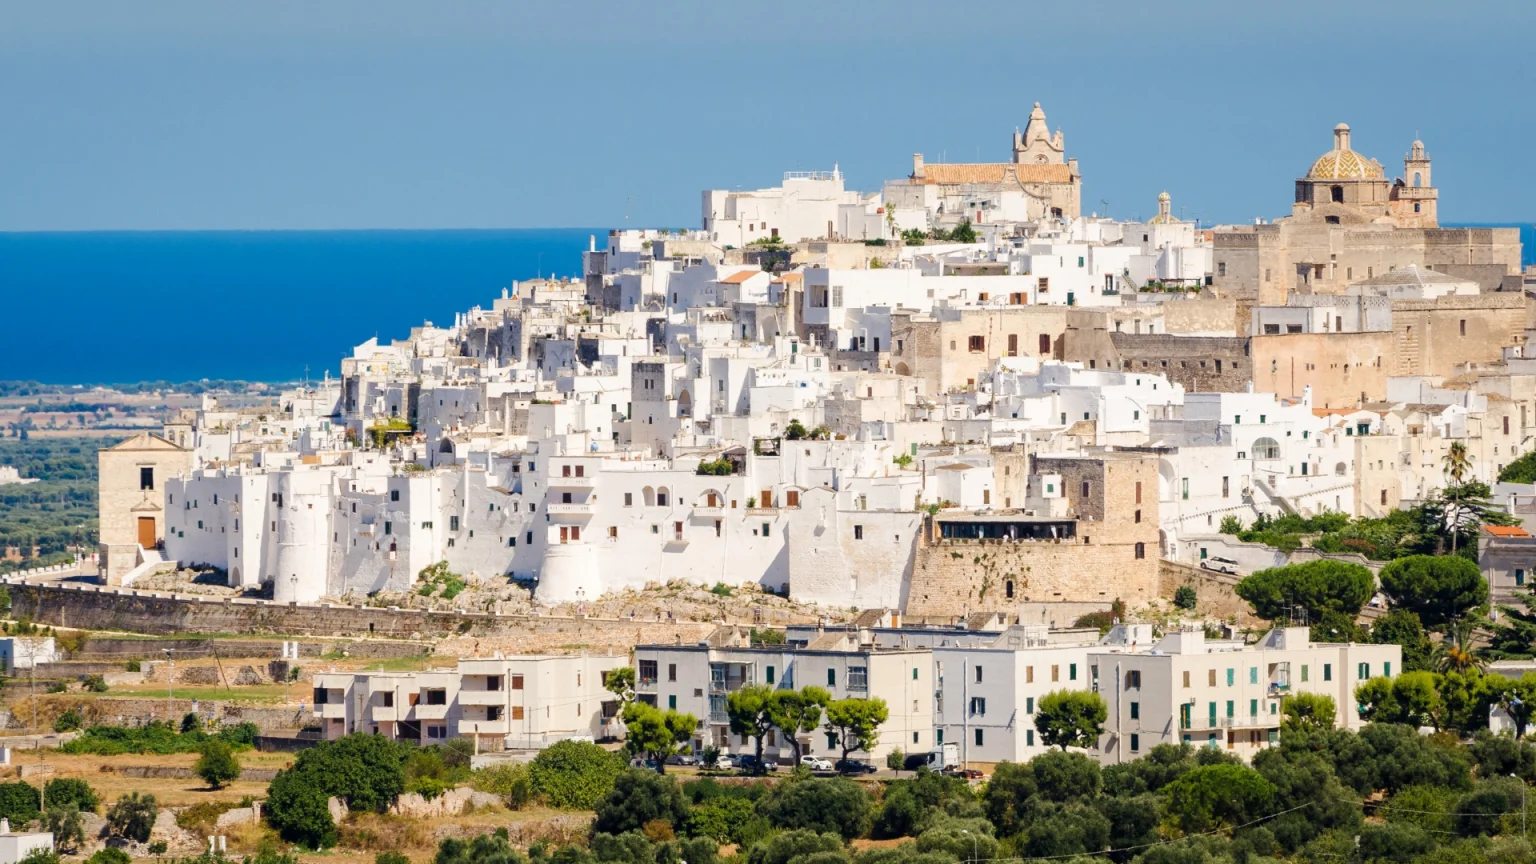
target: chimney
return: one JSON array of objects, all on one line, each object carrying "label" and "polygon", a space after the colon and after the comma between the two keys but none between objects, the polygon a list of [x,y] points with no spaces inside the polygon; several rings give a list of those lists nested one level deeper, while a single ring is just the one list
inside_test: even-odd
[{"label": "chimney", "polygon": [[924,179],[924,161],[921,153],[915,153],[913,156],[913,164],[912,179]]}]

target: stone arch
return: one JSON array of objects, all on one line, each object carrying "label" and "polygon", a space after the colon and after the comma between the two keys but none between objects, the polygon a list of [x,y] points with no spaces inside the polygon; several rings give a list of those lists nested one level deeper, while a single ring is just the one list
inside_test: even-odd
[{"label": "stone arch", "polygon": [[230,579],[229,583],[230,587],[238,587],[242,585],[241,574],[240,567],[236,566],[230,569]]},{"label": "stone arch", "polygon": [[701,492],[694,507],[717,508],[723,507],[725,495],[717,489],[713,488],[708,488]]},{"label": "stone arch", "polygon": [[670,500],[668,487],[662,486],[656,489],[656,506],[665,507],[670,505]]},{"label": "stone arch", "polygon": [[911,376],[910,367],[904,362],[898,362],[896,365],[894,370],[896,374],[904,376]]},{"label": "stone arch", "polygon": [[1338,462],[1335,466],[1335,476],[1345,476],[1347,469],[1346,463],[1342,462]]},{"label": "stone arch", "polygon": [[1414,172],[1413,177],[1413,187],[1417,188],[1422,186],[1422,176],[1420,172]]},{"label": "stone arch", "polygon": [[644,506],[651,507],[656,505],[656,493],[653,487],[646,485],[642,491],[642,495]]},{"label": "stone arch", "polygon": [[693,401],[691,395],[687,389],[680,390],[677,400],[679,416],[691,416]]}]

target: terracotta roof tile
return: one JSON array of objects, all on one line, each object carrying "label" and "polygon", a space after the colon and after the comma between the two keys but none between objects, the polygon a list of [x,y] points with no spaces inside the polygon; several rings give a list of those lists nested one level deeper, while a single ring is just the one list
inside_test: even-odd
[{"label": "terracotta roof tile", "polygon": [[1529,538],[1531,535],[1525,529],[1515,526],[1484,525],[1483,530],[1491,535],[1495,537],[1512,538]]},{"label": "terracotta roof tile", "polygon": [[1072,179],[1071,167],[1065,164],[1046,164],[1040,165],[1005,163],[939,163],[924,165],[922,178],[913,178],[912,182],[928,185],[938,184],[991,183],[1013,182],[1024,183],[1070,183]]},{"label": "terracotta roof tile", "polygon": [[742,284],[751,278],[764,272],[760,270],[741,270],[717,281],[727,284]]}]

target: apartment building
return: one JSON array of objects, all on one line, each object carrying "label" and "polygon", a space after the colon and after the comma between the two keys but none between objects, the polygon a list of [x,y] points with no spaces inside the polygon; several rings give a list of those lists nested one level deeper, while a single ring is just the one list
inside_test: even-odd
[{"label": "apartment building", "polygon": [[618,707],[614,696],[604,689],[604,674],[627,663],[622,656],[526,655],[509,658],[461,658],[455,668],[416,672],[331,672],[314,675],[314,714],[328,740],[358,731],[426,744],[463,736],[474,737],[478,750],[539,749],[564,739],[606,737]]},{"label": "apartment building", "polygon": [[[710,745],[730,754],[755,752],[752,738],[730,734],[727,702],[730,694],[750,685],[761,684],[778,689],[796,689],[814,685],[826,688],[834,698],[881,698],[890,712],[875,749],[852,754],[879,763],[893,749],[919,753],[933,748],[933,709],[932,652],[926,648],[887,648],[860,644],[856,634],[824,633],[805,644],[751,646],[737,628],[724,628],[697,645],[639,645],[635,650],[638,698],[663,710],[672,709],[698,717],[699,729],[690,745],[696,751]],[[824,723],[817,731],[801,737],[802,753],[838,758],[842,754],[836,736]],[[791,745],[772,732],[764,739],[764,758],[786,760],[792,757]]]},{"label": "apartment building", "polygon": [[1096,638],[1086,638],[1083,632],[1074,633],[1077,642],[1057,643],[1044,627],[1013,627],[984,644],[933,648],[935,744],[958,743],[962,762],[970,766],[1008,761],[1024,762],[1050,749],[1038,736],[1034,722],[1039,701],[1047,694],[1061,690],[1087,690],[1095,686],[1088,654],[1099,646]]},{"label": "apartment building", "polygon": [[1311,642],[1307,627],[1274,629],[1254,646],[1235,641],[1207,640],[1203,631],[1170,632],[1151,645],[1112,634],[1107,645],[1088,652],[1088,662],[1098,691],[1109,707],[1109,717],[1099,744],[1099,759],[1110,765],[1138,758],[1160,743],[1180,743],[1224,749],[1248,760],[1262,748],[1276,745],[1282,717],[1280,703],[1286,695],[1304,691],[1332,696],[1338,709],[1336,726],[1357,730],[1363,723],[1354,707],[1354,688],[1371,677],[1391,677],[1401,672],[1401,646]]}]

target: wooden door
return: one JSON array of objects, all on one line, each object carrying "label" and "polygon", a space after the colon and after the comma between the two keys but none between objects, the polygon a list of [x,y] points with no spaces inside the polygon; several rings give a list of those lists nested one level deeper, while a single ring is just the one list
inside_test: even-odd
[{"label": "wooden door", "polygon": [[563,544],[567,543],[569,539],[569,529],[567,526],[563,526],[559,529],[560,539],[560,543]]},{"label": "wooden door", "polygon": [[153,548],[156,544],[156,536],[155,519],[151,517],[138,517],[137,528],[138,544],[145,548]]}]

